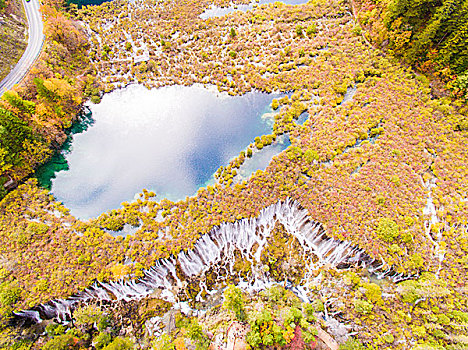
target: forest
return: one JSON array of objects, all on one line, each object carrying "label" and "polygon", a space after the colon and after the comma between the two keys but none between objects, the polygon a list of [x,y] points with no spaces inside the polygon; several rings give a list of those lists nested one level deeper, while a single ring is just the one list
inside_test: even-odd
[{"label": "forest", "polygon": [[369,28],[370,37],[376,45],[385,47],[388,52],[413,66],[423,73],[440,81],[457,98],[467,100],[468,87],[467,83],[468,65],[468,50],[466,46],[467,39],[468,5],[467,1],[421,0],[397,0],[395,1],[375,1],[363,2],[359,4],[360,10],[359,16],[360,22],[365,28]]}]

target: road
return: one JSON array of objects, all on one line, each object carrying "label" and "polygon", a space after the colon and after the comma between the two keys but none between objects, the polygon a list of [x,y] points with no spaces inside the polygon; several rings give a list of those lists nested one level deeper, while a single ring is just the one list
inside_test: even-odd
[{"label": "road", "polygon": [[44,40],[42,16],[39,10],[39,0],[31,0],[27,3],[26,0],[22,0],[25,10],[27,18],[29,29],[28,44],[26,49],[21,58],[16,65],[6,77],[0,83],[0,97],[6,91],[12,88],[13,86],[21,81],[27,73],[34,62],[40,53]]}]

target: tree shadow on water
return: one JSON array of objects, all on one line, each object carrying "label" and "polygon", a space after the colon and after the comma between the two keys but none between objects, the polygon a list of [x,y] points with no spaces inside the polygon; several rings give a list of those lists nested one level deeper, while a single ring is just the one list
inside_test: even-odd
[{"label": "tree shadow on water", "polygon": [[85,107],[85,109],[78,117],[78,119],[70,128],[66,130],[67,138],[60,149],[56,150],[47,163],[44,164],[37,169],[33,177],[37,179],[40,186],[50,191],[52,186],[52,181],[56,176],[57,173],[61,171],[66,171],[70,169],[66,157],[72,149],[73,135],[82,133],[95,123],[90,110]]}]

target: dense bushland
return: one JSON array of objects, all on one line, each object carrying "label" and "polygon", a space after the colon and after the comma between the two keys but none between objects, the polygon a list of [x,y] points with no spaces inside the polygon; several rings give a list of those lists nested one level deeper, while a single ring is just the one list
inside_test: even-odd
[{"label": "dense bushland", "polygon": [[370,0],[368,1],[358,1],[358,12],[357,16],[364,28],[369,29],[369,38],[380,44],[388,45],[389,52],[393,54],[416,67],[423,72],[432,74],[448,85],[446,85],[456,97],[468,100],[468,0]]},{"label": "dense bushland", "polygon": [[[107,91],[136,81],[152,86],[201,83],[216,85],[218,89],[236,95],[255,88],[262,91],[292,91],[291,95],[272,103],[277,111],[272,134],[259,137],[217,174],[217,183],[199,190],[197,195],[175,203],[143,190],[140,198],[88,222],[82,222],[70,216],[68,210],[30,180],[9,193],[0,203],[0,235],[2,315],[55,298],[67,297],[97,281],[142,277],[142,270],[151,266],[158,260],[191,248],[199,237],[222,223],[257,216],[264,207],[289,197],[299,202],[313,219],[323,224],[330,236],[350,241],[401,272],[419,274],[420,278],[397,286],[371,283],[360,269],[343,276],[333,269],[318,272],[316,291],[329,311],[339,314],[371,349],[443,346],[453,350],[467,341],[460,333],[466,330],[467,292],[465,274],[468,250],[467,223],[468,214],[467,121],[450,98],[434,98],[428,80],[367,45],[343,0],[315,0],[301,6],[288,6],[278,3],[260,6],[249,12],[236,12],[224,17],[202,20],[198,16],[211,2],[189,1],[170,1],[159,4],[141,0],[131,6],[115,1],[76,12],[91,34],[89,55]],[[29,157],[28,143],[43,150],[61,140],[62,129],[70,125],[84,95],[99,97],[95,75],[86,58],[87,45],[77,24],[52,6],[45,8],[50,43],[28,81],[16,93],[7,94],[2,102],[3,164],[8,180],[21,177],[23,166],[37,163],[39,156]],[[427,46],[411,46],[430,19],[414,28],[395,10],[393,18],[386,2],[368,1],[357,11],[366,38],[384,44],[401,57],[414,51],[396,50],[396,24],[407,26],[410,36],[403,46],[425,51]],[[287,132],[292,146],[274,158],[264,171],[259,171],[246,181],[236,181],[236,168],[247,158]],[[139,228],[132,236],[114,238],[105,230],[119,230],[125,223]],[[260,331],[250,337],[257,344],[271,342],[270,334]],[[72,334],[53,340],[51,345],[77,341]],[[308,111],[309,119],[301,125],[295,122],[303,111]],[[104,333],[95,342],[103,346],[111,340]],[[420,55],[421,63],[411,62],[422,70],[429,56]],[[353,98],[343,103],[344,95],[356,88]],[[147,50],[148,62],[136,62]],[[15,148],[21,154],[13,157],[7,153]],[[195,326],[192,335],[201,340]],[[17,140],[11,137],[16,132],[22,136]],[[242,319],[242,308],[234,315]],[[430,46],[441,37],[433,36]],[[414,53],[406,59],[419,59]],[[233,305],[241,306],[234,297]],[[434,74],[442,71],[435,66]]]}]

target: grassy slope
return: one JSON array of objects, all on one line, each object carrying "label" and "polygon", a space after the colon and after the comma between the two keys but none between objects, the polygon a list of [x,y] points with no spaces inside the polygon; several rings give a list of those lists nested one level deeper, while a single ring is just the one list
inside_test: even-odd
[{"label": "grassy slope", "polygon": [[0,16],[0,20],[1,24],[0,29],[0,80],[4,79],[10,71],[12,67],[16,64],[25,50],[27,45],[27,34],[26,36],[27,21],[25,15],[23,6],[20,0],[10,0],[4,11]]}]

